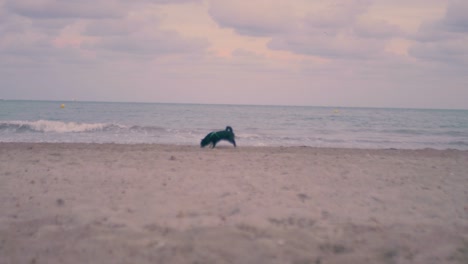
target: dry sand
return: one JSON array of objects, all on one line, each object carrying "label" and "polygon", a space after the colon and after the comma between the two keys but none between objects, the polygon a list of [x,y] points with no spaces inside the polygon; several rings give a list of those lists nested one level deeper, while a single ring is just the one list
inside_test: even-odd
[{"label": "dry sand", "polygon": [[46,144],[0,143],[0,263],[292,263],[296,264],[319,263],[468,263],[468,152],[452,150],[382,150],[328,149],[304,147],[234,147],[221,144],[217,149],[201,149],[195,146],[91,144]]}]

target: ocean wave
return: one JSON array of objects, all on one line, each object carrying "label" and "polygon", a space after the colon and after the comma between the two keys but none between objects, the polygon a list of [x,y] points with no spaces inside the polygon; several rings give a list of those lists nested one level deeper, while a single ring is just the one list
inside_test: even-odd
[{"label": "ocean wave", "polygon": [[465,147],[468,146],[468,142],[464,141],[454,141],[447,143],[451,146]]},{"label": "ocean wave", "polygon": [[36,121],[4,121],[0,123],[0,131],[28,132],[45,132],[68,133],[91,132],[97,131],[101,131],[114,125],[102,123],[87,123],[67,122],[47,120],[38,120]]},{"label": "ocean wave", "polygon": [[381,132],[385,133],[403,135],[420,135],[428,133],[426,132],[428,131],[413,129],[385,129],[381,131]]},{"label": "ocean wave", "polygon": [[130,131],[141,132],[167,132],[168,130],[162,127],[152,126],[144,126],[134,125],[129,128]]}]

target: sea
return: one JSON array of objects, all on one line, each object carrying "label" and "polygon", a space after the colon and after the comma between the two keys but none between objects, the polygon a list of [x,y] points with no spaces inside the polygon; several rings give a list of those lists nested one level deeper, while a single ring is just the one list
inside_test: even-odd
[{"label": "sea", "polygon": [[[422,149],[427,148],[468,150],[468,110],[409,109],[294,106],[219,105],[205,104],[131,103],[123,102],[33,101],[0,100],[0,142],[45,142],[133,144],[138,143],[188,145],[198,146],[202,138],[211,131],[224,130],[226,126],[231,126],[234,130],[238,147],[247,146],[301,146],[338,148],[405,149]],[[229,146],[229,142],[220,142],[218,146],[224,145]]]}]

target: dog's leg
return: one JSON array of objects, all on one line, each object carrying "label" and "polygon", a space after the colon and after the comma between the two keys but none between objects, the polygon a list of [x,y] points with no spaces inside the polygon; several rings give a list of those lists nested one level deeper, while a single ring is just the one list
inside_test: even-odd
[{"label": "dog's leg", "polygon": [[234,147],[236,147],[236,143],[234,139],[229,139],[228,141],[234,145]]}]

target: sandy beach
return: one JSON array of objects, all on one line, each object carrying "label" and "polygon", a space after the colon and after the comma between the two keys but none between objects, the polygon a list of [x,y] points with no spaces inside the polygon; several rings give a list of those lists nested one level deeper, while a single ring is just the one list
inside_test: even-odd
[{"label": "sandy beach", "polygon": [[38,143],[0,143],[0,263],[264,263],[322,264],[331,263],[468,263],[468,152],[453,150],[394,150],[334,149],[303,147],[238,147],[222,144],[217,149],[202,149],[196,146]]}]

